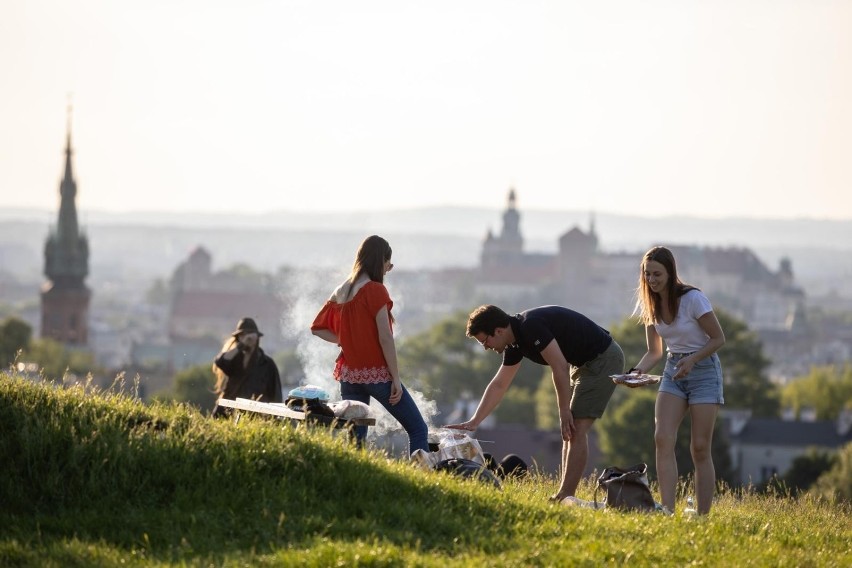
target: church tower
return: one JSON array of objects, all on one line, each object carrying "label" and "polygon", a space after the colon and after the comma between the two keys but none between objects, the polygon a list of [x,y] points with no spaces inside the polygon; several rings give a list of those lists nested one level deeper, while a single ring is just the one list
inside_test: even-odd
[{"label": "church tower", "polygon": [[481,266],[486,267],[517,263],[523,255],[523,238],[520,231],[520,214],[517,209],[517,200],[514,188],[510,188],[507,199],[507,204],[503,214],[503,225],[500,234],[496,237],[489,231],[484,241],[481,256]]},{"label": "church tower", "polygon": [[56,227],[51,227],[45,246],[45,262],[44,273],[48,279],[41,288],[41,337],[54,339],[72,346],[86,346],[88,339],[88,313],[91,293],[83,281],[88,273],[88,258],[89,254],[87,237],[79,230],[75,200],[77,191],[76,183],[73,176],[70,119],[69,109],[66,143],[64,176],[60,184],[60,210]]}]

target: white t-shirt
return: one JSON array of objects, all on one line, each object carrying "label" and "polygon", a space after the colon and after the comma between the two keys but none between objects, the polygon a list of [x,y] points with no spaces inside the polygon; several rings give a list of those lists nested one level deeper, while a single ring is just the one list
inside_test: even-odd
[{"label": "white t-shirt", "polygon": [[694,289],[680,297],[680,303],[677,316],[671,324],[660,322],[654,324],[656,331],[665,341],[668,351],[674,353],[690,353],[700,350],[707,342],[709,337],[700,326],[697,320],[705,314],[712,311],[712,307],[708,298],[700,290]]}]

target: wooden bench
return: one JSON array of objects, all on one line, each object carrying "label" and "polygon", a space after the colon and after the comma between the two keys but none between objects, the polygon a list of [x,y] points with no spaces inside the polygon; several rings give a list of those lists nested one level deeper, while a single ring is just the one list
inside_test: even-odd
[{"label": "wooden bench", "polygon": [[[376,423],[375,418],[355,418],[347,419],[297,411],[289,408],[283,403],[269,403],[243,398],[233,400],[221,398],[217,401],[218,405],[242,411],[252,412],[305,422],[317,423],[337,428],[348,428],[361,425],[370,426]],[[235,417],[238,422],[240,414]]]}]

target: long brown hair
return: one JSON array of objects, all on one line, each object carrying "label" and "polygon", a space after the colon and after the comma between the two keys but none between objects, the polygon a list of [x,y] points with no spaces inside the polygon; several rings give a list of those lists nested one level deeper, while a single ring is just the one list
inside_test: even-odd
[{"label": "long brown hair", "polygon": [[[223,395],[227,385],[228,377],[216,364],[212,364],[212,369],[217,380],[214,388],[214,392],[219,398]],[[232,336],[225,341],[220,352],[225,352],[229,351],[235,347],[238,341],[237,336]]]},{"label": "long brown hair", "polygon": [[384,263],[391,260],[392,250],[388,242],[375,234],[366,238],[359,247],[348,281],[351,287],[362,274],[366,274],[372,281],[383,283],[384,275]]},{"label": "long brown hair", "polygon": [[638,284],[636,292],[637,300],[634,314],[638,313],[640,322],[646,325],[653,325],[661,320],[662,306],[662,298],[659,293],[653,292],[648,285],[645,275],[645,270],[648,263],[652,261],[660,263],[668,274],[667,286],[669,291],[667,299],[668,307],[672,317],[672,322],[676,318],[679,306],[679,297],[689,291],[697,288],[682,282],[678,277],[675,259],[673,254],[667,247],[657,246],[646,252],[640,265]]}]

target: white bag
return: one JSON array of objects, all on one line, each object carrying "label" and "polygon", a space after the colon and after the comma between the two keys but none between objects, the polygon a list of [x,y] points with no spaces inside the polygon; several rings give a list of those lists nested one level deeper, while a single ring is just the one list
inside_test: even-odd
[{"label": "white bag", "polygon": [[347,420],[352,419],[369,418],[373,418],[372,412],[369,405],[358,401],[350,400],[341,400],[329,404],[336,417]]}]

